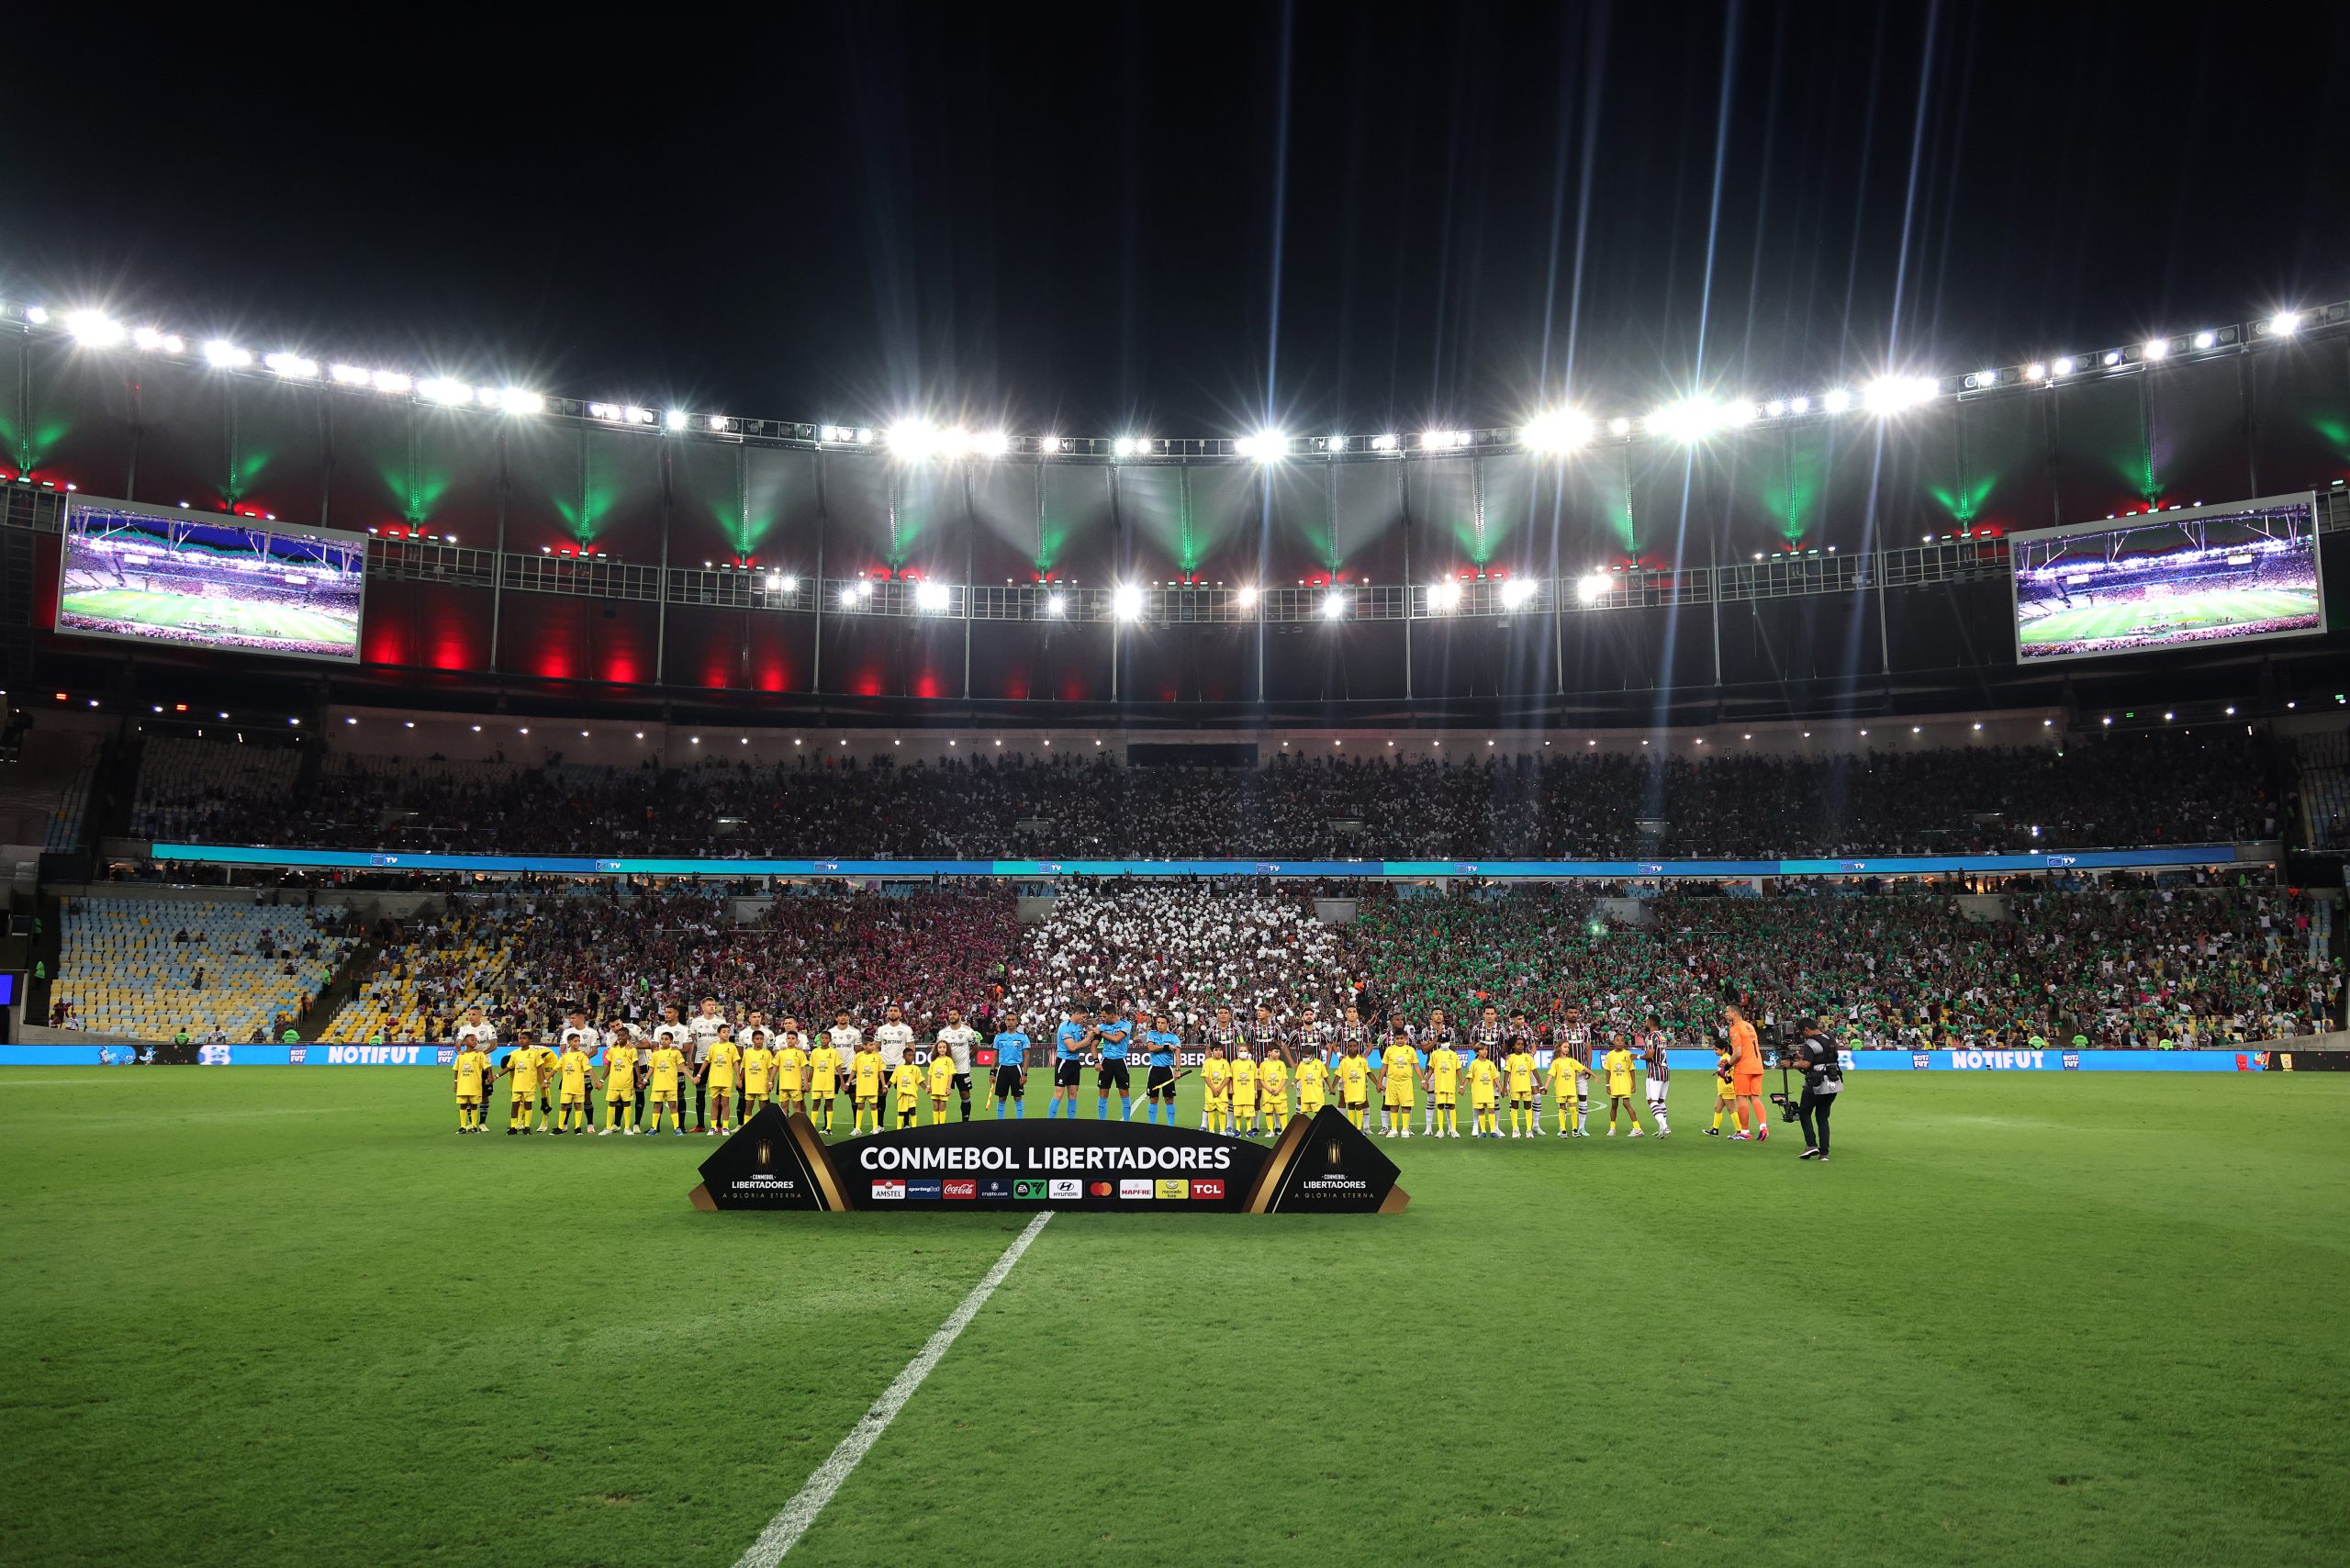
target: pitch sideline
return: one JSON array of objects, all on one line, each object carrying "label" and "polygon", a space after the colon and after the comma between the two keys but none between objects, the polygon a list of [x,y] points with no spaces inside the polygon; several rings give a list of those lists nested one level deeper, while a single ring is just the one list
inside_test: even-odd
[{"label": "pitch sideline", "polygon": [[1038,1213],[867,1411],[737,1561],[734,1568],[773,1568],[792,1549],[968,1325],[974,1318],[1053,1215],[1048,1209]]}]

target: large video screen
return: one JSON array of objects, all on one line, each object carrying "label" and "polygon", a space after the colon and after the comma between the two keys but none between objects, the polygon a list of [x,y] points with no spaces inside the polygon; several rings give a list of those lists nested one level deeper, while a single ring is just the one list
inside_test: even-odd
[{"label": "large video screen", "polygon": [[2320,586],[2315,497],[2305,493],[2019,533],[2010,537],[2018,660],[2031,662],[2322,633],[2327,626]]},{"label": "large video screen", "polygon": [[78,497],[67,505],[55,625],[60,632],[349,662],[359,658],[365,536]]}]

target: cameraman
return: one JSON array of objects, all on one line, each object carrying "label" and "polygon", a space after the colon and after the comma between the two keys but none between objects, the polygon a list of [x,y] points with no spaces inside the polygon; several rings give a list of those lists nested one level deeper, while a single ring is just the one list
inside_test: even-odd
[{"label": "cameraman", "polygon": [[1835,1043],[1825,1036],[1818,1019],[1805,1019],[1799,1038],[1785,1048],[1785,1058],[1789,1066],[1804,1072],[1804,1088],[1796,1109],[1807,1144],[1797,1158],[1827,1162],[1830,1157],[1830,1116],[1836,1098],[1842,1087],[1841,1055]]}]

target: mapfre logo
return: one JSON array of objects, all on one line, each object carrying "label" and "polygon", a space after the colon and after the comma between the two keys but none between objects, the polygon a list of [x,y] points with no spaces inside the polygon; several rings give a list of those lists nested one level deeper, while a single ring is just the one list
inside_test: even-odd
[{"label": "mapfre logo", "polygon": [[870,1185],[872,1200],[903,1202],[906,1198],[906,1184],[902,1180],[874,1181]]},{"label": "mapfre logo", "polygon": [[1192,1179],[1189,1183],[1190,1191],[1189,1195],[1192,1200],[1222,1200],[1225,1195],[1225,1182],[1220,1179]]},{"label": "mapfre logo", "polygon": [[1147,1200],[1153,1197],[1154,1182],[1148,1179],[1122,1179],[1118,1183],[1118,1196],[1123,1200]]}]

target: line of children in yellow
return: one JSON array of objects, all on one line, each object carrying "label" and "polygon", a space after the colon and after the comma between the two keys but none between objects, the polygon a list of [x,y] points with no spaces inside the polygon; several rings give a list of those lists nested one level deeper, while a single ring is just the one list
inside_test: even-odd
[{"label": "line of children in yellow", "polygon": [[[1541,1096],[1546,1090],[1558,1110],[1557,1137],[1589,1137],[1587,1080],[1599,1076],[1606,1092],[1609,1137],[1621,1111],[1634,1137],[1643,1137],[1636,1098],[1643,1055],[1617,1036],[1595,1072],[1568,1050],[1557,1050],[1544,1072],[1523,1037],[1497,1056],[1482,1041],[1465,1052],[1441,1042],[1424,1057],[1400,1029],[1375,1067],[1360,1041],[1346,1043],[1334,1064],[1311,1052],[1293,1067],[1277,1054],[1258,1059],[1243,1045],[1231,1058],[1212,1040],[1199,1070],[1204,1089],[1202,1128],[1236,1136],[1279,1135],[1288,1121],[1292,1083],[1298,1115],[1310,1117],[1325,1106],[1335,1083],[1337,1103],[1355,1126],[1365,1127],[1375,1087],[1387,1114],[1386,1137],[1407,1138],[1418,1094],[1429,1095],[1427,1136],[1460,1137],[1460,1103],[1465,1087],[1472,1137],[1501,1137],[1505,1105],[1512,1138],[1541,1135]],[[854,1135],[882,1130],[885,1102],[894,1110],[896,1127],[914,1126],[926,1089],[934,1125],[944,1121],[955,1085],[955,1061],[942,1049],[924,1066],[908,1060],[890,1070],[876,1044],[857,1039],[844,1074],[837,1053],[820,1036],[812,1051],[792,1029],[777,1047],[765,1028],[752,1028],[747,1046],[721,1037],[705,1051],[708,1087],[720,1132],[772,1101],[787,1112],[820,1109],[827,1133],[844,1075],[852,1096]],[[500,1070],[478,1040],[464,1042],[454,1061],[460,1133],[487,1131],[489,1089],[502,1076],[510,1083],[507,1133],[585,1133],[593,1126],[588,1101],[596,1082],[592,1058],[570,1031],[560,1049],[543,1044],[514,1047]],[[635,1135],[637,1075],[647,1074],[646,1132],[684,1134],[681,1106],[687,1057],[671,1037],[656,1031],[656,1043],[643,1047],[623,1040],[604,1048],[605,1134]],[[1713,1133],[1734,1103],[1729,1055],[1718,1066]],[[1648,1103],[1659,1137],[1670,1133],[1660,1072]],[[551,1128],[541,1087],[554,1089]]]}]

